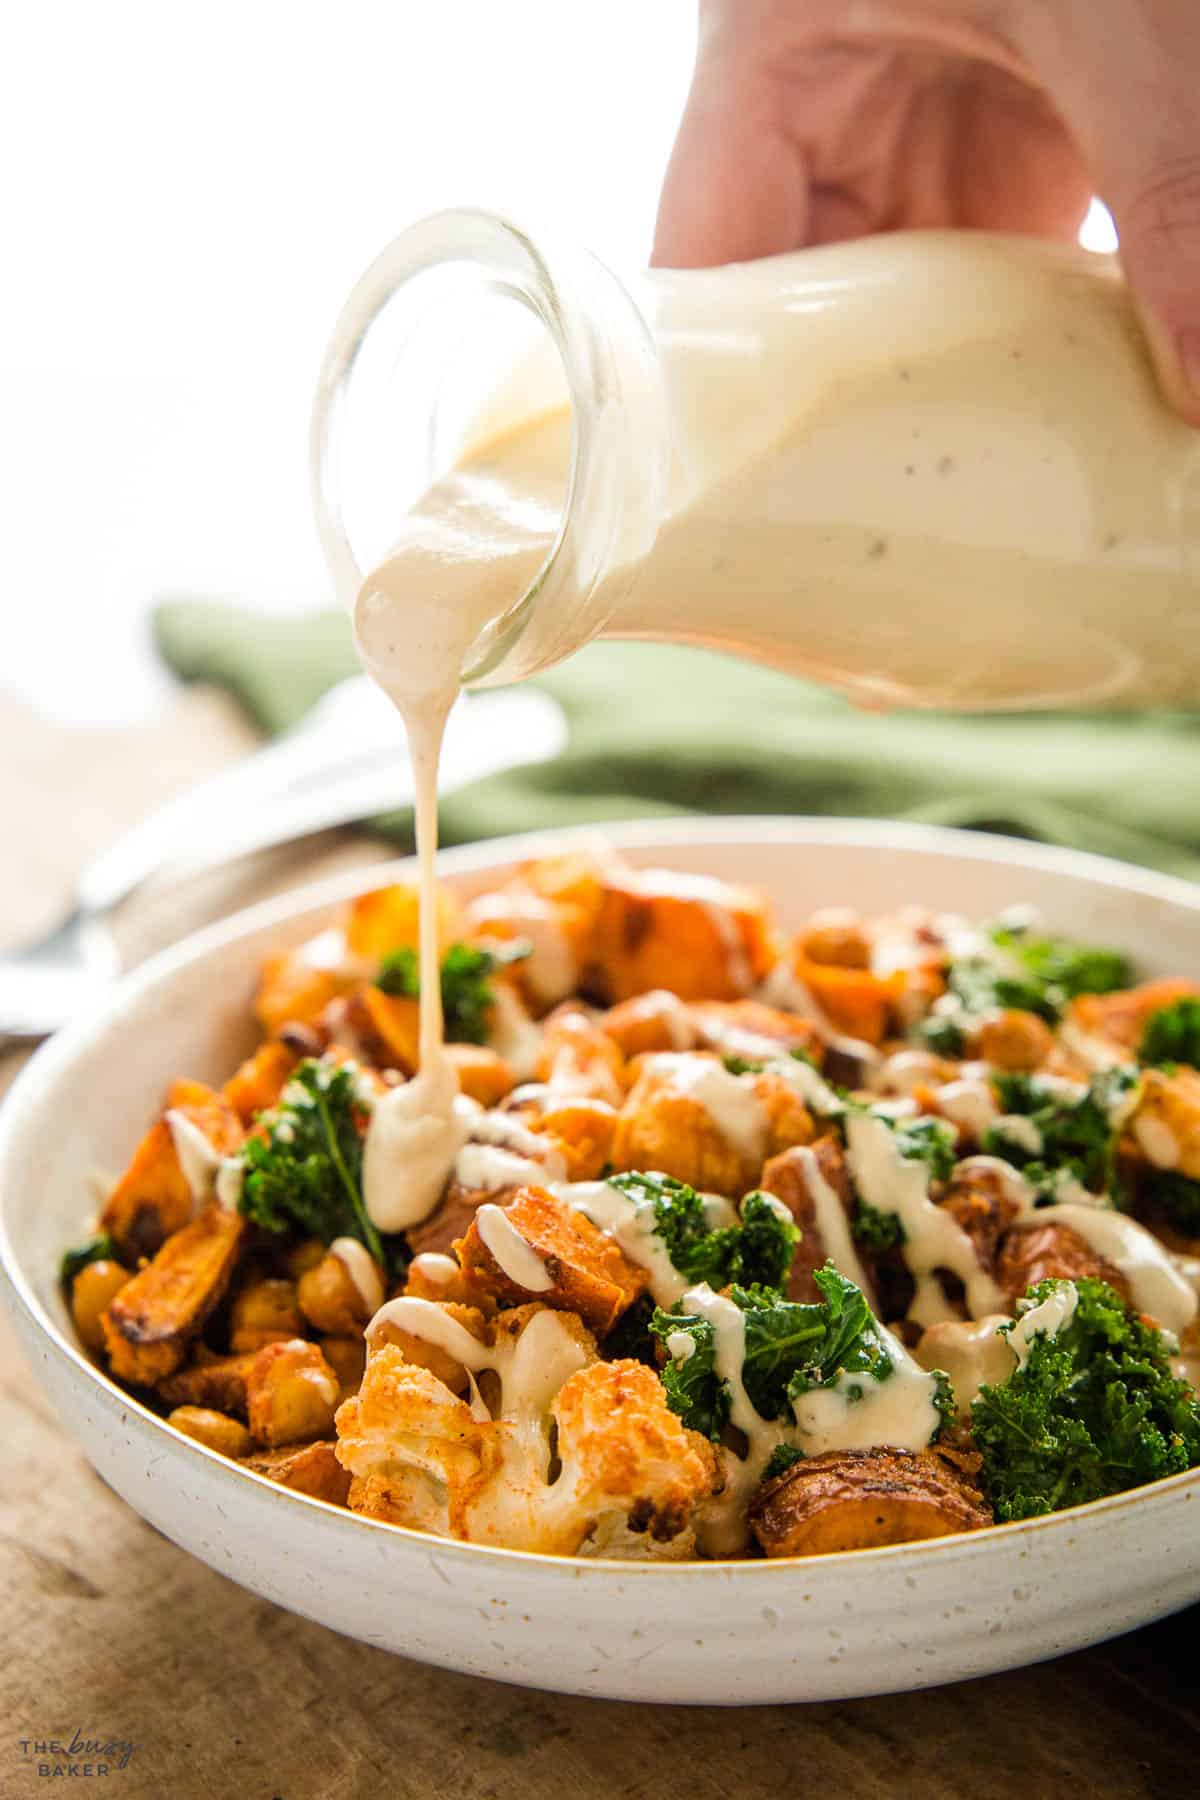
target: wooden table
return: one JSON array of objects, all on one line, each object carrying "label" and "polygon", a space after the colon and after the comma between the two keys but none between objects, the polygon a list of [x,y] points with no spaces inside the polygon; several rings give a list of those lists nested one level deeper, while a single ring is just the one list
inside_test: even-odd
[{"label": "wooden table", "polygon": [[[199,1796],[244,1800],[346,1800],[363,1795],[435,1800],[574,1800],[578,1795],[723,1800],[804,1793],[855,1800],[910,1794],[929,1800],[1063,1800],[1063,1796],[1200,1796],[1200,1711],[1195,1674],[1200,1608],[1103,1647],[1028,1670],[918,1694],[812,1706],[700,1711],[563,1698],[449,1674],[372,1650],[281,1611],[220,1577],[158,1535],[98,1480],[49,1410],[0,1320],[0,1588],[5,1604],[0,1658],[0,1798],[43,1793],[60,1785],[37,1769],[67,1760],[36,1745],[80,1737],[130,1740],[137,1748],[100,1791],[125,1800]],[[158,723],[121,734],[69,737],[0,702],[0,818],[10,878],[0,885],[0,939],[11,942],[48,919],[80,857],[152,803],[237,754],[247,732],[219,696],[189,693]],[[140,903],[121,931],[131,955],[171,940],[203,917],[385,851],[350,832],[244,865],[196,888]],[[11,1080],[18,1059],[7,1059],[0,1080]]]}]

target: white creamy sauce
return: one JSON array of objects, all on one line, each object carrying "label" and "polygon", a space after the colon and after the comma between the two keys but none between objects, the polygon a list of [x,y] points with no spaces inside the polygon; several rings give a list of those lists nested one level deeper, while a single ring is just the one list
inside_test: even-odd
[{"label": "white creamy sauce", "polygon": [[997,1109],[990,1085],[986,1080],[977,1078],[960,1078],[937,1087],[936,1099],[939,1112],[953,1123],[960,1126],[978,1141],[982,1139],[989,1127],[997,1122]]},{"label": "white creamy sauce", "polygon": [[446,1253],[428,1251],[419,1254],[413,1258],[410,1268],[433,1285],[444,1287],[456,1278],[460,1271],[460,1266],[456,1258]]},{"label": "white creamy sauce", "polygon": [[870,1296],[874,1290],[856,1250],[847,1217],[839,1197],[823,1176],[818,1159],[810,1147],[801,1147],[794,1152],[814,1207],[817,1228],[823,1248],[840,1272]]},{"label": "white creamy sauce", "polygon": [[695,1352],[695,1340],[689,1332],[679,1330],[669,1333],[665,1341],[665,1345],[668,1355],[673,1362],[681,1364],[689,1360]]},{"label": "white creamy sauce", "polygon": [[846,1111],[845,1104],[812,1064],[800,1058],[784,1057],[770,1063],[770,1072],[782,1078],[795,1088],[811,1112],[822,1118],[840,1117]]},{"label": "white creamy sauce", "polygon": [[897,1216],[905,1235],[903,1254],[917,1288],[908,1316],[919,1323],[932,1324],[951,1312],[935,1270],[948,1269],[964,1284],[968,1309],[974,1315],[1002,1310],[1004,1295],[991,1277],[981,1268],[972,1242],[950,1215],[933,1203],[929,1196],[929,1171],[924,1161],[902,1157],[891,1129],[881,1120],[865,1114],[849,1114],[846,1119],[847,1156],[859,1198],[883,1213]]},{"label": "white creamy sauce", "polygon": [[[425,1057],[422,1052],[421,1067],[412,1080],[386,1092],[375,1103],[366,1139],[363,1163],[363,1193],[368,1216],[380,1231],[395,1232],[417,1225],[431,1214],[440,1200],[469,1131],[469,1116],[454,1104],[460,1097],[454,1065],[442,1056]],[[422,1007],[426,984],[422,984]]]},{"label": "white creamy sauce", "polygon": [[1054,1338],[1073,1320],[1078,1304],[1078,1290],[1073,1282],[1066,1280],[1056,1283],[1050,1293],[1036,1305],[1023,1301],[1018,1303],[1017,1321],[1006,1334],[1006,1342],[1016,1358],[1018,1369],[1026,1366],[1034,1341],[1040,1337]]},{"label": "white creamy sauce", "polygon": [[472,1191],[491,1193],[508,1187],[532,1184],[545,1185],[549,1177],[545,1164],[516,1154],[499,1146],[468,1142],[458,1153],[454,1165],[454,1178],[462,1187]]},{"label": "white creamy sauce", "polygon": [[1043,1151],[1043,1135],[1033,1119],[1026,1115],[1007,1114],[994,1117],[994,1128],[1001,1138],[1036,1157]]},{"label": "white creamy sauce", "polygon": [[165,1116],[180,1167],[191,1194],[194,1209],[203,1205],[213,1196],[223,1157],[214,1148],[202,1130],[181,1111],[169,1108]]},{"label": "white creamy sauce", "polygon": [[1169,1253],[1147,1229],[1132,1219],[1108,1207],[1070,1203],[1056,1203],[1035,1213],[1025,1222],[1031,1225],[1054,1222],[1070,1225],[1098,1255],[1102,1255],[1125,1275],[1135,1307],[1153,1317],[1164,1328],[1179,1336],[1197,1315],[1198,1295],[1175,1266]]},{"label": "white creamy sauce", "polygon": [[373,1315],[384,1302],[384,1285],[379,1266],[366,1248],[358,1239],[341,1235],[332,1241],[328,1249],[343,1265],[362,1302],[367,1316]]},{"label": "white creamy sauce", "polygon": [[660,1052],[648,1059],[649,1071],[669,1081],[675,1091],[690,1098],[708,1114],[717,1133],[748,1162],[761,1160],[766,1144],[768,1122],[750,1079],[732,1074],[718,1062],[684,1053]]},{"label": "white creamy sauce", "polygon": [[478,925],[484,934],[500,919],[512,927],[512,936],[526,941],[531,947],[529,956],[519,964],[521,976],[536,999],[547,1008],[572,995],[577,985],[579,970],[574,950],[551,901],[540,895],[515,891],[490,894],[466,907],[467,925]]},{"label": "white creamy sauce", "polygon": [[327,972],[348,980],[373,980],[378,971],[377,965],[350,952],[344,927],[334,925],[325,929],[299,946],[295,954],[295,963],[315,971]]},{"label": "white creamy sauce", "polygon": [[809,989],[793,971],[785,960],[781,959],[771,969],[754,996],[767,1004],[810,1020],[826,1031],[832,1031],[829,1019]]},{"label": "white creamy sauce", "polygon": [[509,1064],[518,1082],[528,1079],[534,1074],[541,1047],[541,1033],[536,1023],[528,1016],[508,982],[500,981],[493,986],[494,1002],[489,1023],[488,1046]]},{"label": "white creamy sauce", "polygon": [[228,1210],[235,1211],[239,1208],[243,1190],[246,1165],[240,1156],[229,1156],[222,1159],[215,1181],[215,1195],[219,1204]]},{"label": "white creamy sauce", "polygon": [[951,1319],[938,1322],[925,1330],[915,1350],[916,1360],[927,1370],[941,1369],[949,1376],[960,1414],[967,1414],[982,1386],[1003,1383],[1012,1373],[1015,1366],[1014,1355],[998,1328],[1010,1322],[1006,1314],[994,1313],[977,1320]]},{"label": "white creamy sauce", "polygon": [[556,1191],[568,1205],[584,1214],[593,1224],[610,1236],[624,1254],[647,1274],[652,1297],[659,1306],[672,1307],[687,1287],[686,1280],[676,1269],[656,1228],[654,1202],[648,1199],[640,1199],[602,1181],[564,1185]]},{"label": "white creamy sauce", "polygon": [[493,1203],[486,1202],[476,1210],[475,1223],[480,1239],[502,1272],[518,1286],[532,1293],[546,1292],[554,1284],[544,1264],[514,1225],[504,1210]]},{"label": "white creamy sauce", "polygon": [[1127,1053],[1101,1037],[1084,1031],[1068,1014],[1062,1020],[1058,1028],[1058,1036],[1062,1046],[1086,1068],[1097,1072],[1123,1064],[1128,1060]]},{"label": "white creamy sauce", "polygon": [[915,1451],[927,1447],[943,1422],[934,1401],[937,1386],[930,1372],[923,1369],[883,1327],[879,1327],[892,1358],[892,1373],[882,1380],[865,1373],[843,1373],[833,1385],[797,1397],[792,1406],[803,1453],[814,1456],[832,1450],[864,1450],[883,1445]]},{"label": "white creamy sauce", "polygon": [[940,1059],[930,1051],[918,1049],[906,1049],[894,1053],[881,1061],[871,1086],[873,1090],[885,1094],[910,1095],[919,1087],[936,1085],[939,1073]]}]

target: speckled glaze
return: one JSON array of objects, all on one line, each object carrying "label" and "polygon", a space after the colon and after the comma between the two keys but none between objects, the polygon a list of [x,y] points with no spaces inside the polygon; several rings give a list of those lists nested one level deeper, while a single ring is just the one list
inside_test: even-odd
[{"label": "speckled glaze", "polygon": [[[449,1543],[371,1522],[277,1488],[177,1434],[108,1379],[75,1347],[55,1276],[58,1255],[88,1210],[88,1177],[119,1168],[172,1073],[219,1079],[252,1041],[248,1015],[258,961],[267,947],[308,937],[348,895],[410,871],[373,869],[255,909],[196,937],[133,974],[100,1010],[46,1046],[22,1074],[0,1114],[0,1245],[6,1297],[37,1376],[101,1475],[156,1527],[215,1569],[274,1602],[376,1646],[470,1673],[563,1691],[634,1700],[729,1704],[828,1699],[942,1683],[1052,1656],[1143,1623],[1200,1599],[1200,1471],[1057,1517],[937,1542],[784,1563],[712,1563],[660,1567],[560,1560]],[[786,926],[820,905],[851,902],[870,912],[915,899],[980,916],[1020,899],[1040,906],[1050,926],[1128,947],[1148,974],[1194,970],[1200,957],[1200,889],[1118,864],[979,835],[860,822],[731,820],[615,827],[605,834],[635,861],[735,877],[767,888]],[[492,843],[446,854],[441,867],[468,894],[482,890],[516,862],[569,841],[557,835]]]}]

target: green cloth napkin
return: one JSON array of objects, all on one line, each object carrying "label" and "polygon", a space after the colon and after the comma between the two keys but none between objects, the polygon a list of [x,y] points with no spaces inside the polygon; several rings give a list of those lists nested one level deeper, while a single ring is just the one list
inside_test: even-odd
[{"label": "green cloth napkin", "polygon": [[[571,741],[555,761],[491,777],[446,798],[442,810],[442,841],[452,843],[544,827],[696,812],[871,816],[988,829],[1113,855],[1167,871],[1200,877],[1200,712],[1014,714],[974,716],[904,712],[868,715],[824,690],[724,656],[676,646],[595,643],[539,681],[566,709]],[[358,668],[347,619],[339,612],[274,617],[216,602],[182,600],[161,603],[152,620],[156,647],[179,678],[216,684],[231,692],[266,733],[276,733],[299,719],[329,686]],[[377,823],[397,842],[411,843],[411,814],[395,814]]]}]

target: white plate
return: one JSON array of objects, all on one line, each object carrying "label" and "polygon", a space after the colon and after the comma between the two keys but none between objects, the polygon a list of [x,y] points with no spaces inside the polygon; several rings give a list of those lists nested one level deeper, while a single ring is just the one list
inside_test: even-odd
[{"label": "white plate", "polygon": [[[0,1116],[0,1245],[8,1301],[36,1371],[98,1471],[152,1524],[214,1568],[274,1602],[377,1646],[474,1674],[577,1693],[637,1700],[731,1704],[845,1697],[970,1677],[1062,1653],[1159,1617],[1200,1598],[1200,1471],[1053,1517],[930,1543],[799,1560],[646,1566],[563,1560],[447,1542],[376,1523],[280,1489],[181,1437],[93,1366],[75,1346],[55,1274],[62,1245],[79,1237],[93,1173],[119,1169],[175,1073],[219,1081],[250,1044],[249,1006],[262,953],[313,933],[337,903],[411,867],[366,871],[257,908],[197,936],[133,974],[97,1013],[48,1044],[23,1071]],[[785,926],[822,904],[849,903],[870,912],[916,900],[982,917],[1018,900],[1037,904],[1051,927],[1129,949],[1145,973],[1194,973],[1200,963],[1200,889],[1107,861],[974,834],[875,823],[762,820],[692,821],[612,828],[605,835],[635,860],[744,880],[767,888]],[[441,868],[468,895],[496,881],[514,862],[570,841],[559,833],[448,852]]]}]

